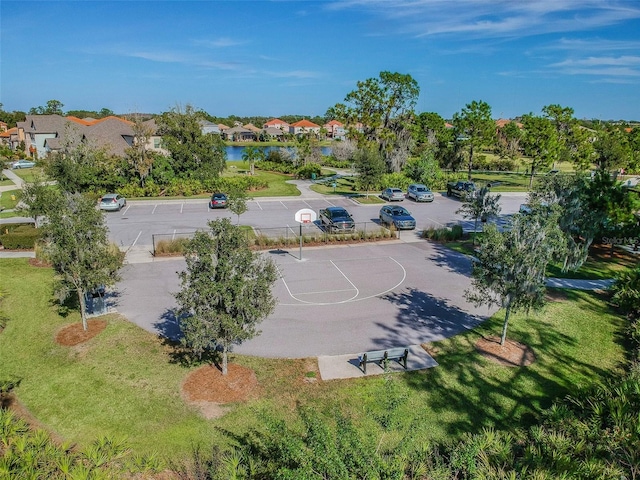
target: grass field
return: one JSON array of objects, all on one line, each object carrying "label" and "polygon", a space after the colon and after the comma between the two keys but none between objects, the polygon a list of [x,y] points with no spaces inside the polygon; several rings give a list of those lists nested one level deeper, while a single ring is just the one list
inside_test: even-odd
[{"label": "grass field", "polygon": [[481,336],[499,335],[503,317],[501,312],[477,329],[427,346],[441,366],[428,370],[395,375],[325,382],[306,382],[316,370],[315,359],[269,359],[232,355],[230,360],[254,369],[261,386],[256,399],[230,407],[229,413],[218,420],[206,420],[182,400],[179,387],[191,369],[174,362],[171,347],[117,315],[109,315],[107,329],[87,343],[72,348],[57,345],[54,338],[60,327],[80,320],[76,311],[63,316],[52,301],[52,270],[30,266],[26,259],[1,259],[0,264],[2,283],[2,314],[7,320],[7,326],[0,334],[0,378],[22,378],[16,392],[20,400],[43,426],[65,439],[83,445],[102,435],[125,439],[136,453],[156,452],[176,459],[188,454],[193,445],[226,444],[232,441],[222,433],[226,430],[237,435],[259,425],[261,412],[265,411],[282,418],[290,417],[298,404],[311,406],[329,415],[339,409],[362,425],[388,412],[388,405],[381,401],[392,387],[401,422],[418,422],[414,441],[442,441],[487,427],[511,429],[534,422],[539,409],[549,406],[553,399],[575,391],[579,386],[598,382],[620,367],[625,357],[619,338],[625,322],[611,313],[603,297],[587,292],[559,291],[542,311],[513,315],[507,337],[532,346],[537,360],[527,368],[502,367],[481,356],[473,346]]}]

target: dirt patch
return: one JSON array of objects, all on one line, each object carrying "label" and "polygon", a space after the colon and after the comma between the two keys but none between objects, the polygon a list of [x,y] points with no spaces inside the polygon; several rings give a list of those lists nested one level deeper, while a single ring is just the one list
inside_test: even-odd
[{"label": "dirt patch", "polygon": [[182,394],[186,401],[197,407],[206,418],[216,418],[223,415],[228,410],[223,406],[229,403],[245,401],[258,394],[259,386],[254,370],[235,364],[228,364],[228,375],[224,375],[217,367],[210,365],[203,366],[192,372],[185,380],[182,386]]},{"label": "dirt patch", "polygon": [[535,355],[532,349],[528,346],[512,340],[506,339],[504,345],[500,345],[500,337],[490,337],[486,338],[482,337],[476,344],[476,348],[482,355],[498,364],[506,366],[527,366],[532,364],[535,360]]},{"label": "dirt patch", "polygon": [[551,288],[547,288],[545,296],[545,300],[551,302],[559,302],[566,301],[568,297],[563,290]]},{"label": "dirt patch", "polygon": [[74,323],[62,328],[56,335],[55,339],[58,344],[64,346],[74,346],[87,341],[96,336],[106,328],[107,324],[107,320],[100,320],[92,319],[87,322],[88,326],[87,330],[84,331],[82,323]]},{"label": "dirt patch", "polygon": [[49,262],[45,261],[41,259],[35,258],[29,258],[28,264],[32,266],[39,268],[48,268],[52,266],[53,265]]}]

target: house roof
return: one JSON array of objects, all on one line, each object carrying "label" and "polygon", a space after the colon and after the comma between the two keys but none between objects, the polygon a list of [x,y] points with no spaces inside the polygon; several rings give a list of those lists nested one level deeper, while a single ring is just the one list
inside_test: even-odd
[{"label": "house roof", "polygon": [[308,120],[304,119],[291,125],[289,125],[293,127],[310,128],[320,128],[320,126]]},{"label": "house roof", "polygon": [[0,137],[3,138],[10,138],[11,135],[17,133],[18,129],[17,127],[13,127],[13,128],[0,132]]},{"label": "house roof", "polygon": [[228,130],[228,129],[232,127],[230,127],[224,124],[218,124],[218,126],[221,131]]},{"label": "house roof", "polygon": [[250,123],[247,124],[243,127],[248,130],[252,131],[256,133],[261,133],[262,131],[263,130]]},{"label": "house roof", "polygon": [[336,126],[340,127],[344,126],[342,123],[334,119],[326,123],[325,126]]},{"label": "house roof", "polygon": [[518,126],[518,128],[523,128],[523,124],[510,119],[499,119],[495,121],[497,128],[501,128],[508,124],[508,123],[515,122],[516,126]]},{"label": "house roof", "polygon": [[273,136],[280,136],[284,135],[284,133],[280,128],[274,127],[266,127],[264,130],[266,134]]},{"label": "house roof", "polygon": [[265,128],[268,127],[276,125],[289,125],[288,123],[280,119],[276,118],[274,118],[265,123],[264,126]]}]

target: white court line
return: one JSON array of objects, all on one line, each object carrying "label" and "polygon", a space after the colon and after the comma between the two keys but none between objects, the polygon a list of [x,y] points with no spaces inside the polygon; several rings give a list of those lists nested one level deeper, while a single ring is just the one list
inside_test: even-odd
[{"label": "white court line", "polygon": [[[371,299],[381,296],[395,289],[404,283],[407,275],[406,269],[398,261],[391,257],[380,257],[383,258],[388,258],[399,266],[403,272],[402,277],[395,285],[381,292],[363,297],[357,298],[359,294],[359,290],[357,288],[341,270],[331,261],[334,266],[347,280],[354,288],[356,291],[356,295],[349,299],[335,302],[311,302],[300,299],[295,295],[306,295],[310,293],[318,294],[327,293],[339,292],[341,291],[311,292],[305,292],[294,295],[291,291],[279,267],[278,266],[278,271],[285,287],[290,297],[301,303],[278,303],[282,306],[320,306],[342,304]],[[351,261],[364,259],[352,259]],[[350,291],[350,289],[346,289],[345,291]]]},{"label": "white court line", "polygon": [[152,209],[152,214],[154,214],[158,205],[159,204],[155,204],[153,210]]},{"label": "white court line", "polygon": [[338,289],[336,290],[318,291],[312,292],[308,292],[298,293],[295,295],[308,295],[323,294],[332,293],[349,292],[355,290],[353,289]]}]

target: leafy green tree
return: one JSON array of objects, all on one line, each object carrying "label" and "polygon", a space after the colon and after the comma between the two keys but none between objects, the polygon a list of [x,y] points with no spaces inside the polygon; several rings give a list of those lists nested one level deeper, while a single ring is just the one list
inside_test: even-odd
[{"label": "leafy green tree", "polygon": [[149,175],[151,171],[155,157],[148,149],[148,143],[154,132],[151,126],[145,123],[141,115],[135,114],[132,120],[133,124],[132,127],[134,138],[133,145],[125,151],[127,161],[138,177],[141,187],[145,186],[145,180]]},{"label": "leafy green tree", "polygon": [[110,156],[104,148],[99,148],[84,140],[81,132],[69,124],[65,131],[65,139],[60,151],[54,153],[45,167],[45,171],[48,177],[56,181],[61,190],[69,192],[89,192],[102,193],[116,190],[118,186],[124,183],[124,177],[122,173],[122,161],[119,157]]},{"label": "leafy green tree", "polygon": [[218,177],[225,167],[226,154],[224,142],[219,135],[211,133],[203,134],[199,121],[204,118],[204,113],[194,109],[191,105],[187,104],[184,110],[178,106],[156,118],[158,128],[157,132],[162,136],[164,147],[170,152],[171,166],[176,175],[183,178],[192,178],[202,180],[208,180]]},{"label": "leafy green tree", "polygon": [[231,212],[237,215],[237,225],[239,225],[240,216],[248,210],[248,206],[247,203],[250,199],[246,191],[240,188],[233,188],[228,195],[228,207]]},{"label": "leafy green tree", "polygon": [[361,149],[356,152],[354,159],[355,168],[358,175],[357,180],[361,188],[365,189],[368,196],[371,189],[378,186],[385,171],[386,170],[384,160],[377,150],[371,148],[367,149]]},{"label": "leafy green tree", "polygon": [[474,100],[463,108],[460,112],[456,112],[453,117],[453,122],[456,137],[455,141],[463,145],[468,148],[468,180],[471,181],[471,173],[473,166],[474,152],[482,147],[493,143],[496,128],[494,120],[492,118],[491,108],[489,104],[483,101],[476,101]]},{"label": "leafy green tree", "polygon": [[497,131],[496,142],[496,150],[500,158],[506,158],[515,161],[520,157],[520,145],[522,138],[522,131],[516,122],[510,121]]},{"label": "leafy green tree", "polygon": [[277,269],[271,260],[249,249],[246,237],[239,227],[232,225],[228,218],[209,222],[210,232],[199,231],[185,245],[186,270],[179,273],[182,287],[176,298],[181,315],[179,325],[183,334],[182,343],[194,356],[201,359],[219,346],[222,354],[222,374],[227,375],[227,356],[232,346],[258,335],[257,325],[274,310],[276,301],[270,289],[277,278]]},{"label": "leafy green tree", "polygon": [[32,182],[26,182],[22,188],[22,192],[21,201],[17,209],[21,213],[34,219],[36,227],[40,227],[41,219],[47,215],[48,210],[54,206],[57,199],[58,195],[53,186],[47,184],[42,176],[35,174]]},{"label": "leafy green tree", "polygon": [[445,175],[435,158],[434,153],[427,150],[422,153],[420,157],[416,159],[411,159],[407,164],[404,170],[405,175],[417,183],[421,183],[426,185],[433,189],[445,187]]},{"label": "leafy green tree", "polygon": [[435,154],[437,158],[440,151],[448,145],[452,140],[452,131],[446,128],[445,120],[439,114],[431,112],[423,112],[415,117],[414,139],[415,139],[416,150],[421,153],[425,150],[429,150]]},{"label": "leafy green tree", "polygon": [[64,111],[63,113],[62,107],[64,107],[64,104],[58,100],[53,99],[46,102],[46,107],[40,106],[31,108],[28,114],[35,115],[51,115],[55,114],[59,115],[64,116]]},{"label": "leafy green tree", "polygon": [[525,155],[529,158],[530,166],[530,175],[529,188],[533,187],[533,179],[537,170],[543,167],[549,167],[555,162],[559,160],[560,146],[556,130],[551,122],[548,118],[528,114],[522,117],[523,128],[524,130],[522,144]]},{"label": "leafy green tree", "polygon": [[71,292],[76,292],[82,320],[83,328],[87,330],[85,295],[102,287],[114,285],[118,278],[117,272],[122,263],[121,254],[108,242],[108,232],[102,212],[97,209],[94,201],[78,193],[63,192],[57,195],[57,199],[46,212],[49,221],[43,226],[46,252],[57,275],[58,285],[57,291],[61,299],[66,299]]},{"label": "leafy green tree", "polygon": [[608,171],[615,170],[628,165],[632,155],[628,143],[628,138],[623,132],[616,128],[608,128],[598,133],[598,137],[594,144],[596,155],[596,161],[600,169]]},{"label": "leafy green tree", "polygon": [[[389,171],[399,172],[408,156],[412,141],[413,111],[419,95],[419,85],[410,75],[384,71],[379,73],[379,77],[357,82],[357,89],[347,94],[345,98],[346,104],[338,104],[328,110],[327,115],[343,120],[347,126],[350,136],[358,141],[359,148],[367,148],[374,144],[385,160]],[[357,128],[359,124],[361,131]]]},{"label": "leafy green tree", "polygon": [[473,264],[472,287],[465,291],[465,297],[476,305],[498,305],[505,309],[505,316],[501,338],[501,345],[505,343],[510,314],[521,309],[537,308],[543,305],[546,288],[545,270],[548,264],[563,254],[564,244],[563,237],[558,225],[555,212],[550,214],[535,213],[528,215],[515,215],[509,228],[501,231],[494,225],[489,225],[480,241],[480,247],[476,254],[476,259]]},{"label": "leafy green tree", "polygon": [[499,202],[501,194],[491,195],[489,188],[485,186],[467,194],[461,206],[456,212],[465,218],[474,220],[474,232],[473,243],[475,246],[476,240],[477,225],[479,221],[485,222],[489,219],[498,215],[501,209]]},{"label": "leafy green tree", "polygon": [[255,162],[263,161],[265,159],[264,150],[260,148],[252,146],[246,146],[242,154],[242,159],[250,164],[250,174],[254,175]]}]

